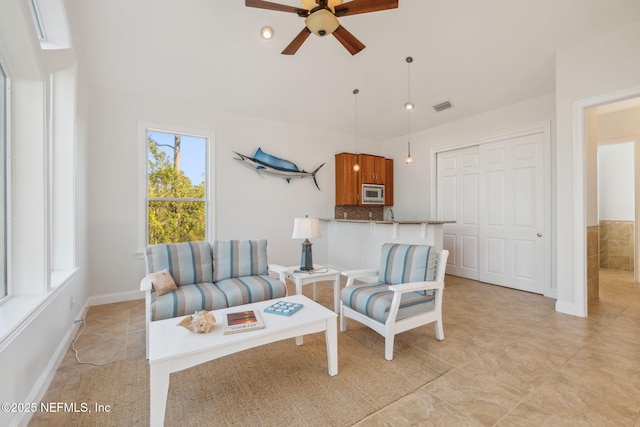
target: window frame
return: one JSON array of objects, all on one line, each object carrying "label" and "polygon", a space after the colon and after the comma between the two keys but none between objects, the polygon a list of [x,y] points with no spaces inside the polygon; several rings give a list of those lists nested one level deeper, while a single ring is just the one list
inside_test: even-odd
[{"label": "window frame", "polygon": [[3,163],[3,175],[2,180],[4,203],[2,216],[5,218],[1,222],[0,227],[4,227],[4,239],[0,244],[3,245],[3,258],[0,262],[4,262],[3,277],[0,277],[2,281],[2,288],[0,294],[0,305],[11,298],[12,293],[11,284],[11,250],[11,227],[8,225],[11,224],[11,148],[11,79],[7,70],[2,57],[0,55],[0,72],[2,75],[3,97],[0,101],[3,105],[3,113],[0,120],[4,120],[4,131],[1,135],[3,147],[2,159],[0,159]]},{"label": "window frame", "polygon": [[[205,202],[205,239],[212,242],[215,238],[215,205],[214,201],[215,187],[215,172],[212,168],[215,163],[215,132],[210,130],[196,129],[180,126],[168,125],[150,122],[138,121],[138,192],[137,248],[136,253],[139,258],[143,258],[144,250],[148,245],[148,205],[149,201],[148,194],[148,153],[147,140],[149,132],[157,132],[202,138],[206,139],[205,178],[206,195]],[[187,198],[183,198],[178,201],[191,201]],[[170,201],[169,197],[161,200]],[[199,198],[194,201],[201,201]]]}]

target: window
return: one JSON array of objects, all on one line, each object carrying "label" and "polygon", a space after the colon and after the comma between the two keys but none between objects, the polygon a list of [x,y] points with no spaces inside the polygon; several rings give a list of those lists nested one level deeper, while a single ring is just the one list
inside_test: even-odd
[{"label": "window", "polygon": [[209,184],[207,177],[208,137],[202,136],[147,129],[146,135],[147,153],[147,208],[146,224],[147,244],[157,244],[207,240],[207,220]]},{"label": "window", "polygon": [[7,202],[8,198],[7,189],[7,169],[8,161],[7,157],[8,137],[8,79],[3,69],[2,64],[0,64],[0,284],[0,299],[6,297],[8,292],[7,287],[8,282],[7,273]]}]

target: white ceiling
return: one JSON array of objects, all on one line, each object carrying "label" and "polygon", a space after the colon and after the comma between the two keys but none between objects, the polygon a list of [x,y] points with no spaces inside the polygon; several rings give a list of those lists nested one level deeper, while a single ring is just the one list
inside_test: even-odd
[{"label": "white ceiling", "polygon": [[[164,95],[167,99],[250,116],[260,117],[353,134],[355,130],[355,88],[359,88],[358,135],[383,140],[406,134],[408,121],[403,105],[407,98],[407,55],[414,58],[411,68],[411,97],[417,108],[411,113],[412,132],[555,91],[555,53],[561,49],[640,18],[640,0],[400,0],[398,9],[345,17],[339,21],[368,47],[353,57],[332,37],[321,38],[311,35],[294,57],[279,54],[304,26],[303,19],[294,14],[245,7],[243,0],[111,0],[106,1],[76,1],[79,12],[72,27],[80,30],[75,39],[89,69],[92,84],[142,94]],[[270,40],[263,40],[258,33],[263,25],[273,26],[276,35]],[[450,99],[455,108],[437,114],[431,106]],[[296,0],[271,0],[285,4],[300,5]]]}]

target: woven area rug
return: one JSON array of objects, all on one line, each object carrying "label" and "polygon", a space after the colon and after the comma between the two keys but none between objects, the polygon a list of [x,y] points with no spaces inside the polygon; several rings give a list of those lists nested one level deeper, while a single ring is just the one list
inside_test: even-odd
[{"label": "woven area rug", "polygon": [[[326,352],[323,333],[305,336],[303,346],[297,347],[293,339],[275,343],[242,352],[171,374],[165,421],[166,426],[241,426],[245,425],[260,426],[302,425],[309,426],[348,426],[430,382],[447,372],[449,366],[414,346],[404,344],[400,335],[396,340],[394,358],[391,362],[384,360],[384,339],[370,330],[351,323],[347,333],[338,333],[339,375],[332,377],[328,376]],[[128,359],[93,369],[83,374],[79,394],[91,409],[95,403],[110,406],[110,413],[74,413],[73,426],[129,426],[149,424],[149,368],[146,359]]]}]

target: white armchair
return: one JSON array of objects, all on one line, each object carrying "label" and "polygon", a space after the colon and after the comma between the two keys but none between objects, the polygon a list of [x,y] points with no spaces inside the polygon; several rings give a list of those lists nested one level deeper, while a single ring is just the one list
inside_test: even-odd
[{"label": "white armchair", "polygon": [[385,359],[393,360],[394,335],[426,324],[435,323],[436,337],[439,341],[444,339],[442,319],[442,295],[444,287],[444,279],[448,250],[437,252],[433,247],[426,245],[392,244],[388,243],[383,245],[379,270],[360,270],[346,271],[342,273],[347,279],[346,287],[341,291],[340,328],[342,332],[346,332],[346,319],[350,318],[364,324],[385,337]]}]

